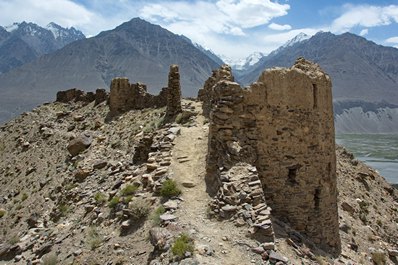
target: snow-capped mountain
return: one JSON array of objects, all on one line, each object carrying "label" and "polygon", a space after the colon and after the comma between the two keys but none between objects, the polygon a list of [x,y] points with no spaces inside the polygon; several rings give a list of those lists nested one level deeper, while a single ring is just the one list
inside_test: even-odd
[{"label": "snow-capped mountain", "polygon": [[84,34],[80,31],[73,28],[64,28],[54,23],[50,23],[46,28],[44,28],[34,23],[24,21],[20,23],[14,23],[8,26],[0,27],[0,74],[22,65],[35,59],[42,55],[50,53],[55,51],[74,41],[85,38]]},{"label": "snow-capped mountain", "polygon": [[294,45],[294,44],[302,42],[307,40],[311,38],[311,36],[306,34],[302,32],[300,33],[292,39],[288,41],[283,45],[281,46],[277,49],[271,52],[270,55],[275,55],[281,51],[286,48]]},{"label": "snow-capped mountain", "polygon": [[255,52],[251,54],[247,57],[247,58],[235,60],[227,57],[225,56],[219,56],[224,62],[232,67],[232,69],[241,71],[246,69],[256,64],[261,58],[265,56],[263,53],[259,52]]}]

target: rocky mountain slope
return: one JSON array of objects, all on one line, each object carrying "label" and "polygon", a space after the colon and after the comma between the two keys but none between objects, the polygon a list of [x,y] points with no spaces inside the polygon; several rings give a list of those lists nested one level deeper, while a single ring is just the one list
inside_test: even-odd
[{"label": "rocky mountain slope", "polygon": [[85,38],[84,34],[80,31],[72,27],[70,28],[64,28],[52,22],[45,28],[41,27],[33,23],[24,22],[20,23],[14,23],[13,25],[5,27],[0,27],[0,74],[5,73],[24,64],[32,61],[42,55],[53,52],[72,42]]},{"label": "rocky mountain slope", "polygon": [[167,78],[168,69],[170,64],[179,64],[181,69],[183,94],[187,96],[194,96],[205,80],[210,74],[212,69],[218,68],[218,64],[211,59],[184,38],[143,20],[136,18],[109,31],[103,32],[95,37],[75,42],[49,55],[42,56],[37,60],[0,76],[0,112],[6,112],[10,115],[31,109],[36,105],[53,99],[56,91],[76,87],[89,91],[101,87],[108,87],[112,78],[116,76],[126,76],[133,82],[142,82],[148,85],[149,90],[153,92],[159,91]]},{"label": "rocky mountain slope", "polygon": [[385,102],[373,103],[355,100],[357,101],[337,101],[334,103],[335,125],[336,132],[341,133],[394,133],[398,132],[398,105],[390,104]]},{"label": "rocky mountain slope", "polygon": [[326,32],[319,32],[308,40],[302,41],[286,47],[282,50],[264,57],[248,71],[240,75],[239,79],[243,84],[248,84],[256,80],[263,69],[280,66],[285,67],[292,64],[296,58],[302,56],[319,64],[331,77],[333,81],[333,92],[334,100],[361,100],[371,102],[380,102],[384,100],[389,103],[398,104],[398,49],[390,47],[385,47],[374,43],[356,35],[349,33],[338,35]]},{"label": "rocky mountain slope", "polygon": [[[0,128],[0,228],[0,264],[24,264],[30,261],[34,264],[57,261],[61,264],[218,264],[226,265],[241,264],[357,264],[397,264],[398,194],[377,172],[358,161],[345,148],[337,148],[338,201],[342,255],[334,259],[318,249],[311,240],[294,231],[286,224],[278,220],[273,220],[275,235],[274,251],[267,250],[255,240],[247,236],[247,226],[238,227],[229,221],[218,221],[209,217],[208,203],[212,200],[206,192],[204,177],[208,123],[202,115],[201,103],[185,99],[182,105],[185,112],[190,113],[191,117],[173,124],[162,124],[165,108],[132,110],[109,120],[109,106],[104,102],[74,102],[45,104],[15,119]],[[177,182],[177,189],[172,185],[164,189],[167,178]],[[182,255],[184,259],[178,258],[178,249],[190,245]],[[86,144],[72,146],[76,139]],[[72,156],[73,148],[78,148],[79,153]]]}]

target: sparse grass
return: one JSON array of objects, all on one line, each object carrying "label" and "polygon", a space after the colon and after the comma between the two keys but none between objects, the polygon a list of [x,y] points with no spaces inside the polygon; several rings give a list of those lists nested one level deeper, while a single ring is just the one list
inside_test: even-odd
[{"label": "sparse grass", "polygon": [[139,220],[145,218],[149,215],[150,211],[150,205],[147,200],[140,198],[136,200],[135,200],[131,206],[130,208],[131,212],[131,216],[130,216],[132,220]]},{"label": "sparse grass", "polygon": [[315,258],[319,265],[328,265],[329,263],[325,257],[320,256],[316,256]]},{"label": "sparse grass", "polygon": [[8,240],[8,243],[13,246],[14,245],[15,245],[20,242],[20,240],[18,236],[16,235],[11,236]]},{"label": "sparse grass", "polygon": [[62,217],[63,215],[63,217],[67,215],[68,214],[70,210],[70,206],[64,203],[62,203],[58,205],[58,208],[61,214]]},{"label": "sparse grass", "polygon": [[97,227],[93,226],[92,226],[88,228],[87,235],[87,243],[88,243],[91,250],[93,250],[97,248],[101,245],[103,241],[103,237],[99,234]]},{"label": "sparse grass", "polygon": [[176,182],[174,180],[168,179],[162,183],[162,186],[160,191],[160,195],[165,198],[169,198],[180,195],[181,194],[181,190],[178,186]]},{"label": "sparse grass", "polygon": [[107,198],[107,197],[104,193],[100,192],[98,192],[94,195],[94,199],[97,204],[102,205],[106,202]]},{"label": "sparse grass", "polygon": [[25,201],[28,197],[27,193],[23,193],[21,197],[21,201]]},{"label": "sparse grass", "polygon": [[166,211],[164,207],[162,205],[160,206],[154,210],[150,217],[152,221],[154,226],[159,226],[161,223],[160,215],[162,215]]},{"label": "sparse grass", "polygon": [[108,206],[113,209],[114,208],[119,204],[120,200],[120,198],[116,196],[114,197],[109,201]]},{"label": "sparse grass", "polygon": [[173,254],[174,255],[180,258],[182,258],[184,257],[186,252],[191,252],[191,254],[194,250],[194,244],[193,239],[186,234],[187,233],[182,233],[175,241],[171,249],[171,250]]},{"label": "sparse grass", "polygon": [[126,205],[127,204],[132,201],[133,197],[132,195],[129,195],[125,197],[124,196],[123,201]]},{"label": "sparse grass", "polygon": [[56,254],[54,253],[50,253],[46,255],[45,256],[43,259],[43,265],[54,265],[58,264],[58,258]]},{"label": "sparse grass", "polygon": [[371,255],[373,262],[377,265],[382,265],[386,264],[386,257],[385,253],[384,253],[380,251],[376,251],[376,252],[371,253]]},{"label": "sparse grass", "polygon": [[125,186],[121,191],[121,195],[123,196],[127,196],[132,195],[138,190],[138,187],[134,185],[129,185]]}]

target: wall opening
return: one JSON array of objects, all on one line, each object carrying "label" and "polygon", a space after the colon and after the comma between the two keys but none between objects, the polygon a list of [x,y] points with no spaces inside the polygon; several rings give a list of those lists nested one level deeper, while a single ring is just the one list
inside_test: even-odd
[{"label": "wall opening", "polygon": [[314,206],[315,210],[319,210],[320,200],[321,191],[320,188],[316,188],[314,194]]},{"label": "wall opening", "polygon": [[317,100],[318,94],[318,88],[316,84],[312,84],[313,88],[313,109],[316,109],[318,106],[318,102],[317,104],[318,98]]},{"label": "wall opening", "polygon": [[297,177],[297,172],[299,168],[299,166],[297,165],[295,166],[289,167],[288,170],[288,183],[291,185],[296,185],[298,184]]}]

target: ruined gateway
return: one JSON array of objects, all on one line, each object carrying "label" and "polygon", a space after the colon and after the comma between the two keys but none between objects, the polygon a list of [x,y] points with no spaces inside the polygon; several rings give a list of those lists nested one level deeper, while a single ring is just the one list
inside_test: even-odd
[{"label": "ruined gateway", "polygon": [[[256,83],[243,89],[234,81],[230,67],[225,65],[215,71],[199,92],[199,100],[203,101],[203,114],[209,118],[209,132],[206,177],[208,191],[214,198],[211,209],[223,218],[233,216],[235,220],[245,222],[253,228],[252,233],[263,236],[262,241],[272,241],[274,234],[270,218],[275,218],[288,224],[294,229],[308,236],[317,245],[330,253],[339,254],[341,249],[338,223],[336,177],[336,166],[331,79],[316,65],[300,57],[291,68],[276,68],[264,71]],[[117,78],[112,81],[109,102],[111,112],[119,113],[134,109],[167,106],[166,117],[167,121],[181,111],[179,75],[177,65],[170,66],[169,86],[163,89],[158,96],[149,95],[144,84],[130,84],[126,78]]]},{"label": "ruined gateway", "polygon": [[[290,224],[292,228],[309,236],[316,245],[332,253],[340,253],[340,245],[337,200],[336,166],[331,79],[316,65],[300,57],[291,68],[276,68],[264,71],[257,81],[249,87],[243,88],[233,81],[230,68],[226,65],[216,70],[199,93],[199,99],[203,100],[204,114],[209,116],[209,148],[207,160],[207,174],[206,179],[209,190],[212,195],[223,193],[223,200],[219,205],[218,214],[227,209],[226,205],[241,205],[249,201],[247,197],[251,195],[252,207],[264,202],[272,208],[271,216]],[[249,184],[255,185],[257,179],[261,182],[262,192],[250,191],[243,193],[237,189],[227,197],[231,175],[230,171],[245,165],[252,174]],[[248,221],[255,226],[269,231],[270,222],[262,222],[267,216],[257,217]],[[270,212],[263,211],[264,215]]]}]

